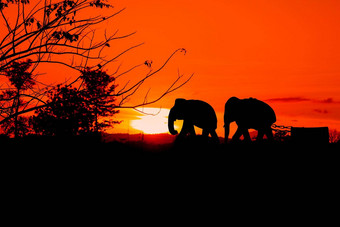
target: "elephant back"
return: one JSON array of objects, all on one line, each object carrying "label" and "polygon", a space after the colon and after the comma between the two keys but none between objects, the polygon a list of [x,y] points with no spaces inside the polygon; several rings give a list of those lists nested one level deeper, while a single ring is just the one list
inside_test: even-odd
[{"label": "elephant back", "polygon": [[201,128],[207,128],[216,129],[217,127],[217,118],[214,110],[212,106],[205,102],[200,100],[187,100],[187,109],[188,113],[192,118],[193,123],[197,126]]},{"label": "elephant back", "polygon": [[246,99],[242,100],[244,108],[243,113],[247,113],[249,119],[253,122],[260,125],[270,125],[276,122],[276,116],[274,110],[266,103],[262,101],[258,100],[254,98],[248,98],[250,99]]}]

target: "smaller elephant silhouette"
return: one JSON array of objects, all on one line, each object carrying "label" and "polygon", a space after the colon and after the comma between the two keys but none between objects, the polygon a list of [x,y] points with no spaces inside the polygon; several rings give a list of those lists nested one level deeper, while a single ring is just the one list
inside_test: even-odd
[{"label": "smaller elephant silhouette", "polygon": [[217,127],[217,118],[214,109],[207,103],[203,101],[199,100],[187,100],[180,98],[175,100],[175,105],[171,109],[169,113],[168,122],[168,127],[169,131],[172,135],[176,135],[178,132],[174,128],[174,121],[178,119],[183,121],[183,125],[179,136],[184,136],[188,134],[192,135],[196,135],[194,128],[196,126],[203,129],[202,135],[206,137],[210,134],[214,141],[214,142],[218,142],[218,137],[215,131]]},{"label": "smaller elephant silhouette", "polygon": [[262,140],[265,134],[269,140],[273,140],[273,135],[271,125],[276,122],[276,116],[274,110],[267,104],[261,101],[254,98],[242,99],[235,97],[231,97],[225,104],[224,122],[225,132],[225,142],[227,142],[229,134],[230,123],[235,121],[238,127],[235,133],[232,138],[232,141],[237,141],[243,135],[245,141],[250,142],[251,140],[248,129],[253,129],[258,130],[257,141]]}]

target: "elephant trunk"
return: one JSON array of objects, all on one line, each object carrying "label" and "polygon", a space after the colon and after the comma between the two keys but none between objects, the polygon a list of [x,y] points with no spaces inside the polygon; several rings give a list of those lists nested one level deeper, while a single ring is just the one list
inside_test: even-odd
[{"label": "elephant trunk", "polygon": [[169,132],[173,135],[179,134],[178,133],[174,128],[174,121],[176,120],[175,111],[172,107],[172,109],[170,111],[168,118],[168,126]]}]

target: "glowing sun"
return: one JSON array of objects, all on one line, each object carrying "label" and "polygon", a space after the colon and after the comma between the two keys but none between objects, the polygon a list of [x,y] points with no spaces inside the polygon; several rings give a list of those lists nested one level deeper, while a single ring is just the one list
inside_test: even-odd
[{"label": "glowing sun", "polygon": [[[168,133],[168,121],[169,109],[149,108],[143,108],[143,112],[147,113],[150,115],[146,115],[138,116],[139,119],[131,120],[130,124],[132,128],[133,128],[146,134],[151,134]],[[175,129],[179,127],[177,122],[177,124],[175,124]]]}]

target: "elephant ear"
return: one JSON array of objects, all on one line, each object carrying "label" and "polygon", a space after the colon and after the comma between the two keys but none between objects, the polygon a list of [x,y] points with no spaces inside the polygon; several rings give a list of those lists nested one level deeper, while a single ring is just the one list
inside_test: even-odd
[{"label": "elephant ear", "polygon": [[175,100],[175,106],[178,107],[184,106],[186,102],[186,100],[182,98],[179,98]]}]

